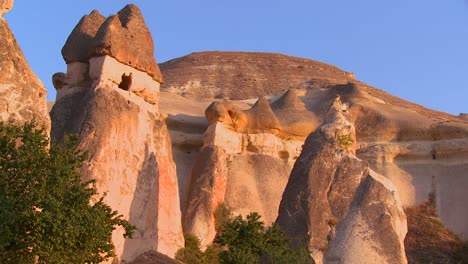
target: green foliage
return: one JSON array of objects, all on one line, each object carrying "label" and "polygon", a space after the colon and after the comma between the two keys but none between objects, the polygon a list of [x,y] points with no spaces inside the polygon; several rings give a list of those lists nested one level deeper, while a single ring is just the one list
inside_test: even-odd
[{"label": "green foliage", "polygon": [[222,203],[220,204],[219,204],[214,213],[215,223],[215,228],[216,232],[219,232],[225,223],[226,223],[232,219],[232,210],[227,204],[223,203]]},{"label": "green foliage", "polygon": [[343,135],[337,135],[336,139],[338,146],[339,147],[343,149],[348,149],[351,147],[354,142],[354,141],[352,138],[351,134],[347,134]]},{"label": "green foliage", "polygon": [[35,125],[31,123],[20,127],[16,126],[8,126],[0,122],[0,263],[33,263],[35,258],[39,263],[98,263],[114,256],[111,235],[116,226],[122,226],[126,232],[125,236],[130,236],[135,228],[103,202],[103,198],[98,199],[94,204],[90,203],[91,199],[96,197],[97,193],[94,181],[81,182],[79,169],[86,156],[76,148],[76,140],[68,140],[61,146],[49,146],[49,141],[42,130],[34,129]]},{"label": "green foliage", "polygon": [[200,246],[200,240],[195,236],[191,234],[184,234],[185,242],[185,247],[178,250],[176,254],[175,259],[183,263],[192,264],[215,264],[219,263],[219,257],[218,257],[220,250],[218,247],[212,245],[208,247],[204,252],[201,251]]},{"label": "green foliage", "polygon": [[240,216],[235,217],[232,221],[227,222],[220,233],[218,233],[214,241],[218,245],[225,249],[220,254],[220,263],[229,264],[272,263],[310,263],[309,251],[305,245],[294,249],[289,247],[289,242],[285,235],[276,224],[269,228],[265,228],[264,224],[260,219],[260,215],[254,211],[244,219]]}]

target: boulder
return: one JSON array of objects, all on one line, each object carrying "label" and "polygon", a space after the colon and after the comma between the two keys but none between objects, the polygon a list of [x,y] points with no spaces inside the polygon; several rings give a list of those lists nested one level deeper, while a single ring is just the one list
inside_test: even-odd
[{"label": "boulder", "polygon": [[[47,91],[43,84],[31,69],[8,24],[4,19],[0,19],[0,67],[1,71],[0,78],[0,121],[9,122],[20,124],[34,120],[40,127],[44,128],[47,134],[50,132],[50,120],[47,108],[46,99]],[[1,1],[1,6],[7,8],[11,8],[13,1]]]},{"label": "boulder", "polygon": [[90,50],[89,50],[91,57],[109,56],[124,64],[146,73],[152,77],[157,82],[162,83],[163,79],[154,56],[154,43],[150,32],[144,20],[140,10],[135,4],[129,4],[116,14],[111,16],[106,19],[97,32]]},{"label": "boulder", "polygon": [[92,48],[94,43],[96,34],[99,29],[104,22],[106,18],[97,11],[98,10],[94,10],[88,15],[83,16],[79,22],[75,27],[69,36],[65,44],[62,49],[62,55],[64,59],[67,64],[74,62],[82,62],[87,63],[90,57],[89,52]]},{"label": "boulder", "polygon": [[[307,138],[302,151],[293,168],[281,201],[277,222],[292,240],[294,244],[307,243],[316,263],[359,263],[358,259],[366,260],[367,254],[356,249],[351,252],[352,257],[342,259],[334,253],[327,258],[334,246],[343,249],[343,245],[336,241],[344,237],[352,237],[356,233],[348,234],[349,229],[362,231],[362,222],[367,224],[369,234],[377,235],[354,238],[373,249],[388,237],[380,235],[382,231],[394,234],[388,242],[399,246],[396,250],[383,253],[376,249],[372,252],[379,255],[383,259],[398,259],[398,262],[386,262],[390,263],[406,263],[403,241],[406,233],[406,219],[401,206],[397,191],[389,181],[385,182],[385,189],[379,189],[383,198],[371,194],[373,188],[365,188],[368,177],[371,173],[368,164],[355,156],[355,131],[349,115],[338,96],[333,102],[323,124]],[[373,205],[379,209],[375,212],[365,208],[366,204],[359,202],[360,197],[371,199],[371,195],[373,200]],[[365,220],[356,219],[355,215],[361,216]],[[390,220],[382,222],[386,217]],[[397,221],[398,226],[393,225]]]}]

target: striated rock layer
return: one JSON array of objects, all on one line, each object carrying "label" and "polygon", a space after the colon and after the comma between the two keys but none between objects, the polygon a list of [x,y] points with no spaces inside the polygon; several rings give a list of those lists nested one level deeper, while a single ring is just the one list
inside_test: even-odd
[{"label": "striated rock layer", "polygon": [[[1,72],[0,77],[0,121],[19,123],[29,122],[33,120],[48,133],[50,129],[50,120],[47,109],[46,100],[47,92],[43,84],[31,69],[25,58],[23,53],[6,21],[0,17],[0,68]],[[0,1],[1,15],[7,12],[13,7],[13,1]]]},{"label": "striated rock layer", "polygon": [[354,79],[353,74],[339,69],[331,65],[316,61],[279,54],[254,52],[223,52],[214,51],[210,52],[201,52],[193,53],[183,57],[175,59],[159,64],[165,79],[165,84],[161,87],[162,91],[166,91],[190,98],[227,98],[233,100],[256,98],[269,95],[292,88],[313,78],[317,78],[317,88],[323,83],[345,83]]},{"label": "striated rock layer", "polygon": [[355,131],[347,113],[347,107],[342,105],[339,96],[333,103],[322,126],[307,138],[301,154],[295,164],[282,198],[277,222],[295,244],[302,243],[307,244],[316,263],[407,263],[403,242],[407,231],[406,220],[399,197],[398,192],[390,181],[372,171],[366,163],[355,156]]}]

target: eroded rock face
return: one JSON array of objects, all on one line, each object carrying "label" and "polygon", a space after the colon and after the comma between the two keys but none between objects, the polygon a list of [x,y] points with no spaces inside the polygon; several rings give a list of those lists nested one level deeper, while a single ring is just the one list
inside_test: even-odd
[{"label": "eroded rock face", "polygon": [[[34,120],[41,127],[45,129],[47,134],[50,130],[50,120],[47,109],[46,100],[47,92],[43,84],[31,69],[7,23],[3,18],[0,18],[0,67],[1,71],[0,78],[0,121],[11,122],[20,124]],[[1,1],[1,5],[5,10],[12,7],[14,1]]]},{"label": "eroded rock face", "polygon": [[93,47],[89,50],[91,57],[104,56],[110,56],[122,63],[149,74],[154,80],[160,83],[162,82],[162,76],[158,66],[154,57],[154,44],[149,30],[137,5],[130,4],[125,7],[115,15],[108,17],[103,23],[95,35]]},{"label": "eroded rock face", "polygon": [[209,125],[204,134],[204,143],[191,171],[189,190],[184,208],[184,231],[196,235],[201,241],[203,246],[209,245],[215,237],[215,212],[220,204],[224,203],[233,210],[234,214],[246,215],[253,211],[259,212],[262,216],[262,220],[269,224],[275,220],[282,193],[287,181],[293,162],[300,152],[302,141],[289,141],[282,139],[271,133],[242,133],[235,130],[226,120],[221,118],[225,122],[215,122]]},{"label": "eroded rock face", "polygon": [[[87,151],[89,157],[83,166],[81,172],[84,180],[96,179],[96,188],[101,195],[106,194],[104,201],[137,228],[132,239],[123,239],[123,229],[114,230],[112,239],[117,257],[113,263],[129,263],[145,252],[154,251],[173,257],[178,249],[184,246],[176,169],[172,156],[171,140],[162,114],[158,111],[159,83],[147,73],[123,63],[108,55],[93,57],[84,62],[80,61],[81,52],[74,53],[73,47],[90,45],[88,39],[80,44],[79,40],[83,40],[78,33],[84,33],[90,36],[101,18],[98,13],[93,11],[90,16],[82,19],[64,48],[68,57],[66,74],[58,73],[53,78],[57,91],[57,99],[51,111],[52,123],[52,139],[57,142],[61,142],[65,134],[78,134],[80,138],[80,148]],[[129,34],[144,23],[138,9],[133,6],[126,6],[119,14]],[[116,43],[126,39],[112,39],[112,43],[121,48],[118,52],[126,52],[124,49],[128,43]],[[131,76],[132,82],[122,89],[122,75]],[[153,49],[152,41],[145,43],[147,49]],[[100,32],[107,36],[112,32],[104,30]]]},{"label": "eroded rock face", "polygon": [[166,81],[162,86],[162,90],[190,98],[200,98],[240,100],[245,99],[258,98],[287,90],[312,79],[316,79],[315,86],[320,87],[328,83],[345,83],[355,79],[350,74],[331,65],[311,60],[278,54],[254,52],[196,52],[183,57],[174,59],[160,64],[161,70]]},{"label": "eroded rock face", "polygon": [[[173,257],[176,251],[183,246],[183,239],[176,171],[172,158],[170,138],[162,116],[157,112],[157,108],[135,95],[122,90],[113,85],[95,87],[67,96],[56,102],[52,110],[53,126],[53,136],[59,139],[66,133],[79,133],[81,140],[80,147],[89,152],[89,159],[81,170],[84,180],[95,179],[99,194],[107,193],[105,201],[138,228],[133,239],[124,240],[122,230],[114,231],[113,240],[117,255],[121,261],[130,261],[140,254],[148,250],[154,250]],[[67,106],[75,108],[61,111]]]},{"label": "eroded rock face", "polygon": [[[406,219],[401,206],[397,191],[389,181],[385,182],[384,187],[377,190],[366,186],[369,175],[374,175],[370,170],[367,163],[355,157],[355,131],[349,115],[337,96],[326,116],[324,124],[308,137],[300,156],[296,161],[281,201],[277,222],[295,243],[307,243],[316,263],[358,263],[360,257],[363,261],[367,255],[358,250],[354,250],[350,253],[345,250],[343,245],[336,241],[344,236],[364,245],[375,255],[397,261],[387,263],[406,263],[403,241],[406,233]],[[387,236],[379,235],[382,230],[390,234],[393,240],[385,242],[397,245],[396,249],[385,253],[379,252]],[[363,230],[355,231],[362,227],[362,222],[366,223],[370,234],[377,234],[372,236],[360,237],[350,231],[358,232]],[[367,204],[363,203],[362,199],[373,199],[376,208],[366,209]],[[334,253],[327,250],[337,247],[341,249]],[[356,220],[356,213],[363,219]],[[382,222],[382,218],[388,217],[388,221]],[[350,254],[354,257],[342,257],[346,254]],[[378,195],[371,194],[375,191],[382,193]],[[380,200],[379,195],[384,196]],[[331,254],[329,260],[327,254]],[[398,222],[398,226],[393,225]]]},{"label": "eroded rock face", "polygon": [[13,8],[14,0],[0,0],[0,16],[2,16],[7,13]]}]

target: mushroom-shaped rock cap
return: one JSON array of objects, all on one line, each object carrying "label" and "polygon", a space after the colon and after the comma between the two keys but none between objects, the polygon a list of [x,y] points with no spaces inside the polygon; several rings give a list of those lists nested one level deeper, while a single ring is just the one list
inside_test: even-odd
[{"label": "mushroom-shaped rock cap", "polygon": [[315,130],[320,124],[321,122],[317,116],[313,113],[307,110],[306,106],[304,104],[299,98],[296,90],[289,90],[281,96],[278,100],[271,104],[272,109],[280,121],[284,132],[292,135],[301,136],[305,137]]},{"label": "mushroom-shaped rock cap", "polygon": [[90,51],[90,56],[93,57],[108,55],[114,58],[120,62],[135,68],[148,74],[155,80],[162,83],[162,76],[159,67],[156,62],[154,55],[154,46],[151,34],[143,18],[141,11],[136,5],[131,4],[126,6],[116,15],[108,17],[99,29],[96,35],[93,46]]},{"label": "mushroom-shaped rock cap", "polygon": [[249,121],[249,132],[254,133],[279,131],[281,130],[281,126],[279,121],[272,109],[270,105],[269,100],[262,96],[255,104],[252,108],[246,111]]},{"label": "mushroom-shaped rock cap", "polygon": [[14,1],[12,0],[0,0],[0,16],[2,16],[8,12],[13,8]]},{"label": "mushroom-shaped rock cap", "polygon": [[79,62],[89,62],[89,51],[93,46],[95,37],[97,32],[105,20],[105,17],[98,12],[97,10],[93,10],[90,14],[82,17],[71,33],[62,49],[62,55],[66,63]]}]

